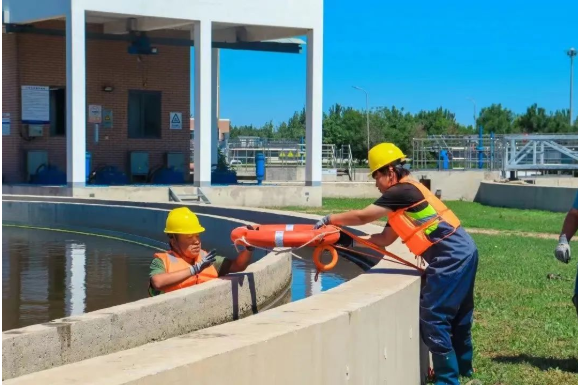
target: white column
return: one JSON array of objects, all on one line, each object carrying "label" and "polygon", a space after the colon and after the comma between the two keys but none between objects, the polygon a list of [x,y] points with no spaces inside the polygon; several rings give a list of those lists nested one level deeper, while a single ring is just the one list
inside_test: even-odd
[{"label": "white column", "polygon": [[319,274],[317,282],[315,282],[315,275],[317,275],[317,272],[313,269],[310,273],[309,278],[310,282],[309,283],[311,295],[316,295],[322,292],[322,283],[324,275],[323,272]]},{"label": "white column", "polygon": [[212,78],[211,87],[212,97],[211,112],[212,130],[211,145],[212,149],[211,164],[217,164],[218,156],[218,152],[217,150],[219,137],[218,136],[218,96],[219,98],[218,89],[219,51],[217,48],[212,48],[212,61],[211,72]]},{"label": "white column", "polygon": [[66,124],[67,179],[68,187],[77,187],[85,185],[86,177],[85,171],[86,133],[86,96],[85,79],[86,75],[85,52],[85,10],[76,6],[75,2],[71,2],[71,7],[66,17]]},{"label": "white column", "polygon": [[196,21],[194,25],[194,39],[195,73],[195,130],[194,177],[194,183],[196,187],[210,186],[211,182],[211,154],[213,150],[211,146],[211,136],[212,126],[211,122],[212,98],[212,78],[211,74],[212,70],[211,65],[212,53],[211,22],[206,20],[204,21]]},{"label": "white column", "polygon": [[83,314],[85,311],[86,289],[86,245],[82,243],[68,242],[65,247],[66,265],[66,284],[65,301],[67,313],[71,316]]},{"label": "white column", "polygon": [[320,186],[322,178],[322,87],[323,65],[323,41],[322,28],[318,28],[307,32],[307,63],[306,88],[306,185],[311,186]]}]

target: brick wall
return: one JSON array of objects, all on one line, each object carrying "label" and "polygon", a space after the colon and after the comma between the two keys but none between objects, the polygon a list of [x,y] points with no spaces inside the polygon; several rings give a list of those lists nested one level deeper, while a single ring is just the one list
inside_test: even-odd
[{"label": "brick wall", "polygon": [[2,85],[3,89],[2,108],[2,113],[10,113],[11,123],[11,131],[9,136],[2,136],[2,169],[3,182],[13,182],[18,181],[22,172],[21,146],[23,141],[18,134],[18,126],[14,122],[20,120],[20,90],[18,86],[17,40],[17,36],[13,34],[2,34]]},{"label": "brick wall", "polygon": [[[86,132],[87,151],[91,152],[93,168],[100,165],[114,165],[129,174],[129,150],[149,151],[149,164],[151,168],[162,165],[166,151],[183,152],[187,164],[190,155],[189,144],[190,80],[190,47],[158,46],[158,55],[144,55],[138,61],[138,56],[127,54],[128,42],[97,40],[86,40],[86,103],[102,105],[104,109],[113,109],[113,129],[99,128],[99,143],[94,142],[94,125],[87,123]],[[29,34],[3,35],[3,112],[12,112],[12,135],[3,137],[3,171],[7,182],[21,181],[24,176],[24,151],[28,149],[48,150],[49,161],[66,171],[66,137],[51,136],[49,125],[44,128],[44,136],[27,142],[18,135],[20,114],[20,85],[66,86],[66,45],[64,37]],[[128,90],[153,90],[162,92],[162,126],[161,139],[128,139],[127,124]],[[183,118],[183,130],[169,130],[169,112],[182,112]],[[109,93],[102,91],[102,86],[113,86],[115,91]]]}]

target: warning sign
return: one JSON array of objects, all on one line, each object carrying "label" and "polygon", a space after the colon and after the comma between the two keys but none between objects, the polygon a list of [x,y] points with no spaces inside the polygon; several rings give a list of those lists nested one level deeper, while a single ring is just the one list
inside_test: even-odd
[{"label": "warning sign", "polygon": [[182,129],[182,113],[178,112],[171,112],[170,115],[170,129]]},{"label": "warning sign", "polygon": [[113,126],[113,113],[111,109],[103,109],[103,128],[112,128]]},{"label": "warning sign", "polygon": [[89,123],[100,124],[102,121],[102,106],[100,105],[89,105],[88,109],[89,109],[88,119]]}]

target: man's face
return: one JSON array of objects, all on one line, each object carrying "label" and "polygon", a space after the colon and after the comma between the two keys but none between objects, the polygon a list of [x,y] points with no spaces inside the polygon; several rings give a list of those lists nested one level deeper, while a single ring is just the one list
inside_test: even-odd
[{"label": "man's face", "polygon": [[201,242],[199,234],[176,234],[172,240],[174,249],[178,251],[184,257],[188,258],[193,259],[197,258],[200,253],[201,249]]}]

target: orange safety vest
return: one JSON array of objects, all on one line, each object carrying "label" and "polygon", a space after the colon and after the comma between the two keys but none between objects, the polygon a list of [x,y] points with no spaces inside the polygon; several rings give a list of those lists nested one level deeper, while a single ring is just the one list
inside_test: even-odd
[{"label": "orange safety vest", "polygon": [[[218,278],[218,272],[212,264],[196,275],[187,278],[179,283],[177,283],[163,289],[162,292],[168,292],[188,287],[212,280],[213,279]],[[190,268],[191,265],[182,258],[178,257],[173,252],[168,252],[164,253],[157,253],[153,256],[162,260],[164,264],[166,273],[169,273]],[[199,258],[204,257],[208,253],[202,249]]]},{"label": "orange safety vest", "polygon": [[[433,245],[452,235],[460,225],[460,221],[457,217],[447,206],[422,184],[404,177],[398,183],[408,183],[413,185],[420,190],[424,197],[424,199],[406,208],[396,210],[388,214],[388,222],[391,227],[407,246],[411,252],[418,256],[420,256]],[[414,207],[426,201],[435,211],[437,215],[429,220],[422,224],[416,224],[414,219],[408,217],[405,212],[409,209]],[[434,242],[430,241],[424,230],[436,222],[445,221],[454,229],[450,233],[439,239]]]}]

